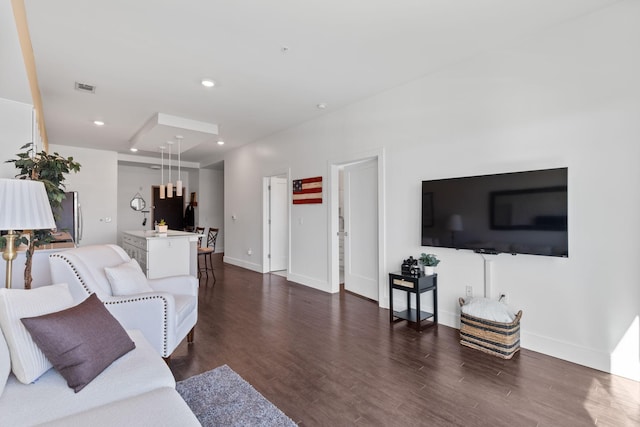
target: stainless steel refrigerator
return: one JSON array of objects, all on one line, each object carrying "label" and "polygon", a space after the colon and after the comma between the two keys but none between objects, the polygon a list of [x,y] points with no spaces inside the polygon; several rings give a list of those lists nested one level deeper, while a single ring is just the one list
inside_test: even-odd
[{"label": "stainless steel refrigerator", "polygon": [[56,221],[57,229],[53,236],[56,241],[68,241],[68,236],[64,233],[68,233],[71,237],[71,241],[78,245],[82,238],[82,218],[80,205],[77,191],[72,191],[68,192],[65,192],[65,198],[62,202],[61,208],[54,210],[54,216]]}]

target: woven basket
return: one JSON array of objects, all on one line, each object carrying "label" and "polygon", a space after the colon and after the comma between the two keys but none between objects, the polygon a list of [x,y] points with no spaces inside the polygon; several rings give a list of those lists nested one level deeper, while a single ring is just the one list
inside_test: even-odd
[{"label": "woven basket", "polygon": [[[506,359],[511,359],[516,352],[520,349],[520,322],[522,315],[521,309],[512,323],[505,323],[497,322],[476,317],[461,313],[460,343],[465,346],[476,349],[489,354]],[[460,306],[464,305],[464,299],[459,298],[459,302]]]}]

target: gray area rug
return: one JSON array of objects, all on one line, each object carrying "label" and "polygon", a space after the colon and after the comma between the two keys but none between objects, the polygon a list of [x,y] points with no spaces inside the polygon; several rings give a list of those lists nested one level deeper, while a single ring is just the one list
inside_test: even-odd
[{"label": "gray area rug", "polygon": [[177,383],[176,389],[194,413],[202,425],[206,427],[215,426],[297,426],[294,422],[275,406],[265,398],[239,375],[225,364],[210,371],[192,377]]}]

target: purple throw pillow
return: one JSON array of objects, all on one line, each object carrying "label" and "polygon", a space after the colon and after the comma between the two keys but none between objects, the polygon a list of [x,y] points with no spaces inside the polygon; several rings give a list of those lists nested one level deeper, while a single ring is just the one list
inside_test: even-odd
[{"label": "purple throw pillow", "polygon": [[96,295],[92,294],[80,304],[64,310],[36,317],[22,318],[22,322],[31,335],[33,340],[37,344],[54,367],[65,379],[69,387],[77,393],[87,385],[113,362],[135,348],[135,344],[120,324],[109,312]]}]

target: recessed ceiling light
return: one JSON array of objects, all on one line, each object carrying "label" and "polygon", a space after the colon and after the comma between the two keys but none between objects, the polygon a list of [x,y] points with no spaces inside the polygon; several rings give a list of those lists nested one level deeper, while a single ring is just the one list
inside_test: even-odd
[{"label": "recessed ceiling light", "polygon": [[131,147],[130,150],[132,152],[137,152],[138,150],[137,148],[133,147]]},{"label": "recessed ceiling light", "polygon": [[217,143],[219,145],[224,145],[224,141],[222,140],[218,140]]},{"label": "recessed ceiling light", "polygon": [[93,123],[97,126],[104,126],[105,124],[105,122],[99,120],[95,120]]},{"label": "recessed ceiling light", "polygon": [[319,109],[325,109],[327,108],[327,104],[325,103],[320,103],[315,106]]},{"label": "recessed ceiling light", "polygon": [[203,79],[202,78],[201,83],[204,87],[210,88],[215,86],[215,82],[213,80],[209,79]]}]

